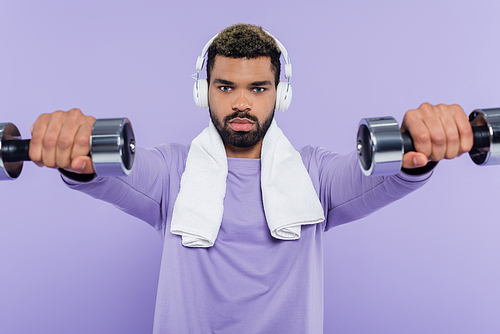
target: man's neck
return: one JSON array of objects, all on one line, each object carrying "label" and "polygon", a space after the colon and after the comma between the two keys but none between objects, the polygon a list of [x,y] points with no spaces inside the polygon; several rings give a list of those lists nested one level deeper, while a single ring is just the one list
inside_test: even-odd
[{"label": "man's neck", "polygon": [[251,147],[247,148],[241,148],[235,147],[224,142],[227,157],[236,158],[259,159],[260,159],[261,155],[262,140],[260,140],[257,144]]}]

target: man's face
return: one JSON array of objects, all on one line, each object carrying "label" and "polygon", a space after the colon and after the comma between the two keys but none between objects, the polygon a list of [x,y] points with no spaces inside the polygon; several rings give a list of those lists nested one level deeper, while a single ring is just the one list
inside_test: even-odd
[{"label": "man's face", "polygon": [[239,59],[229,58],[217,55],[211,73],[211,81],[209,85],[209,105],[210,115],[214,124],[225,143],[238,148],[249,148],[261,143],[273,119],[276,94],[274,75],[269,57],[262,57],[254,59]]}]

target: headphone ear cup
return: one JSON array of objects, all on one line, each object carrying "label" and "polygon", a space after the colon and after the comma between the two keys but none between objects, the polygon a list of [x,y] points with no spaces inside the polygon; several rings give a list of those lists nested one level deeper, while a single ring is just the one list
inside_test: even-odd
[{"label": "headphone ear cup", "polygon": [[195,82],[193,89],[193,97],[196,105],[201,108],[208,108],[208,83],[206,79],[200,79]]},{"label": "headphone ear cup", "polygon": [[279,111],[286,111],[289,107],[291,103],[292,97],[292,89],[291,85],[286,82],[279,82],[277,89],[277,92],[275,109]]}]

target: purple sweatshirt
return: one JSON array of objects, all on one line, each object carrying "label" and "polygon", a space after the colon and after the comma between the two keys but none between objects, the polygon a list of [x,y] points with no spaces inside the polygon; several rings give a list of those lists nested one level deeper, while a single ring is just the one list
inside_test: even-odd
[{"label": "purple sweatshirt", "polygon": [[300,239],[291,241],[275,240],[271,235],[265,219],[260,186],[260,160],[228,158],[229,169],[222,224],[214,246],[207,248],[190,248],[182,246],[180,236],[169,233],[174,203],[180,187],[180,181],[186,162],[188,146],[176,144],[167,144],[146,150],[138,148],[134,169],[130,176],[118,178],[97,178],[90,182],[80,183],[64,178],[70,187],[111,203],[124,211],[145,221],[159,231],[164,243],[154,322],[154,333],[223,333],[227,334],[242,333],[323,333],[323,242],[324,232],[335,226],[359,219],[406,195],[423,185],[431,173],[413,176],[402,173],[389,177],[365,177],[359,170],[356,153],[344,156],[320,148],[306,147],[299,151],[323,207],[326,221],[318,224],[303,226]]}]

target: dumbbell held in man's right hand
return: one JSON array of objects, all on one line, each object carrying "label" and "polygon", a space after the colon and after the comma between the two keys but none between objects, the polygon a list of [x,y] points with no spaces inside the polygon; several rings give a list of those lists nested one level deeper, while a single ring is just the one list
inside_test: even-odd
[{"label": "dumbbell held in man's right hand", "polygon": [[[90,139],[90,154],[96,175],[105,177],[129,175],[133,167],[135,155],[135,140],[134,135],[130,121],[126,118],[111,118],[109,119],[97,119],[93,125],[92,132]],[[14,180],[19,176],[22,170],[23,161],[30,161],[29,152],[30,139],[22,140],[18,129],[13,123],[0,123],[0,180]]]},{"label": "dumbbell held in man's right hand", "polygon": [[[398,173],[401,169],[403,156],[405,152],[415,151],[411,136],[407,133],[401,133],[397,121],[392,117],[381,117],[377,118],[367,118],[360,120],[357,138],[357,144],[358,162],[364,174],[368,176],[373,176],[392,175]],[[493,108],[491,109],[477,109],[470,114],[469,119],[472,126],[474,141],[473,147],[469,154],[474,163],[484,166],[489,165],[500,164],[500,108]]]}]

